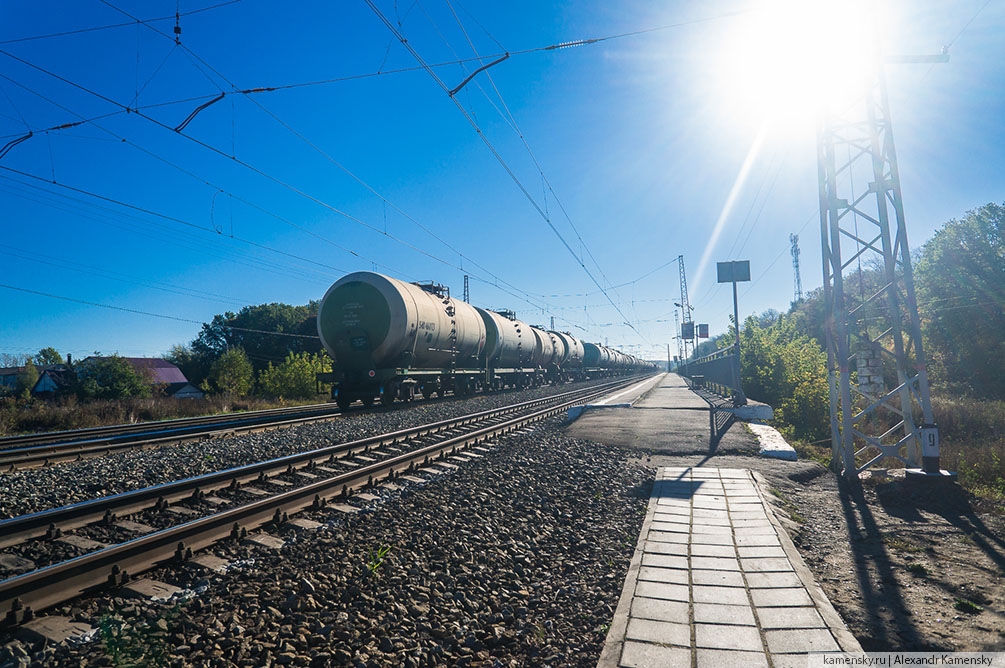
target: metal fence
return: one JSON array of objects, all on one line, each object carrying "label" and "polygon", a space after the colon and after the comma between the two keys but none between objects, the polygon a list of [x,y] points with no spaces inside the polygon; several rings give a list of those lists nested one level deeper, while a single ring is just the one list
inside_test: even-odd
[{"label": "metal fence", "polygon": [[681,365],[680,370],[681,375],[690,380],[693,384],[725,397],[730,397],[736,406],[741,406],[747,403],[740,381],[740,362],[738,346],[734,345],[697,359],[687,361]]}]

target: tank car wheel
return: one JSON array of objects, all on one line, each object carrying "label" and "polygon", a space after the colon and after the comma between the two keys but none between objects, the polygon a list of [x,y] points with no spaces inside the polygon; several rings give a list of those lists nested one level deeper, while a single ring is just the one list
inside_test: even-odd
[{"label": "tank car wheel", "polygon": [[349,398],[339,396],[335,399],[335,403],[336,403],[340,410],[344,411],[348,409],[348,408],[352,402]]},{"label": "tank car wheel", "polygon": [[374,397],[370,396],[365,396],[367,397],[362,398],[362,402],[365,407],[369,408],[373,406],[375,402]]}]

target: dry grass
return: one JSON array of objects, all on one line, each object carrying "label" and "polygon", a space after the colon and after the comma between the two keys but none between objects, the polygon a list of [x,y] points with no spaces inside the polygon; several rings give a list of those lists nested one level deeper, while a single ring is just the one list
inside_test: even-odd
[{"label": "dry grass", "polygon": [[[960,484],[978,497],[1001,503],[1005,501],[1005,401],[980,400],[948,396],[937,392],[932,400],[933,410],[940,432],[942,467],[958,473]],[[826,466],[830,462],[831,453],[829,441],[815,444],[792,440],[791,443],[801,458],[815,460]],[[893,459],[885,459],[881,465],[896,468],[903,465]]]},{"label": "dry grass", "polygon": [[82,401],[73,396],[52,401],[32,400],[27,402],[11,398],[0,399],[0,436],[84,428],[120,424],[153,421],[301,405],[326,401],[326,397],[295,401],[281,401],[252,397],[232,397],[216,396],[199,399],[179,399],[161,397],[115,400],[98,400]]},{"label": "dry grass", "polygon": [[940,429],[941,451],[941,463],[943,468],[958,472],[960,484],[978,496],[1000,502],[1005,500],[1005,401],[997,401],[943,397],[933,398],[932,403],[936,421]]}]

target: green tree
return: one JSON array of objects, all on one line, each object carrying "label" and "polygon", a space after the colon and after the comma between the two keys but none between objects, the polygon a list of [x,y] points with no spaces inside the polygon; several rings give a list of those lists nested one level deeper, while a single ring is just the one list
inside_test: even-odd
[{"label": "green tree", "polygon": [[261,393],[269,396],[291,398],[309,398],[317,395],[316,373],[331,370],[329,362],[325,363],[326,358],[316,354],[304,353],[296,354],[290,353],[283,362],[275,366],[271,362],[258,374],[258,386]]},{"label": "green tree", "polygon": [[[741,384],[747,396],[775,407],[775,426],[788,436],[809,441],[821,440],[829,434],[829,415],[826,355],[818,342],[799,331],[796,318],[770,311],[758,316],[748,316],[741,331]],[[734,335],[732,329],[721,340],[724,345],[731,345]]]},{"label": "green tree", "polygon": [[64,364],[64,360],[62,356],[55,348],[49,347],[45,347],[38,351],[33,360],[37,365],[42,366]]},{"label": "green tree", "polygon": [[240,348],[232,348],[224,352],[212,365],[208,378],[213,387],[220,393],[242,396],[250,393],[253,383],[253,369],[247,354]]},{"label": "green tree", "polygon": [[35,364],[31,358],[27,358],[22,369],[17,376],[17,384],[15,389],[16,393],[26,399],[30,397],[31,390],[39,379],[39,372]]},{"label": "green tree", "polygon": [[150,396],[152,388],[146,377],[135,369],[125,358],[115,354],[107,357],[98,356],[90,357],[75,365],[77,392],[83,398],[119,399],[130,397],[145,397]]},{"label": "green tree", "polygon": [[205,352],[201,354],[196,352],[191,345],[177,344],[172,346],[163,358],[173,363],[182,371],[188,381],[197,386],[201,386],[206,380],[216,356]]},{"label": "green tree", "polygon": [[214,360],[230,348],[241,347],[254,362],[255,370],[260,372],[266,365],[266,360],[284,359],[288,353],[320,353],[321,349],[316,327],[317,301],[304,306],[295,306],[279,303],[272,303],[246,307],[237,313],[228,312],[214,317],[210,323],[204,325],[199,335],[191,344],[192,353],[200,358]]},{"label": "green tree", "polygon": [[916,267],[916,281],[927,357],[934,381],[967,394],[985,398],[1005,399],[1005,305],[1005,206],[990,203],[967,213],[963,219],[948,221],[922,248]]}]

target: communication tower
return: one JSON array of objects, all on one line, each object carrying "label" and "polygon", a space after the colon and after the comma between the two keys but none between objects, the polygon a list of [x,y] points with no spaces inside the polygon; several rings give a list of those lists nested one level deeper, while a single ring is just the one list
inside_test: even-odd
[{"label": "communication tower", "polygon": [[799,260],[800,250],[798,244],[798,234],[790,234],[791,250],[790,249],[793,264],[794,280],[794,301],[798,302],[802,300],[803,296],[801,284],[801,278]]}]

